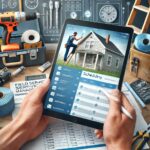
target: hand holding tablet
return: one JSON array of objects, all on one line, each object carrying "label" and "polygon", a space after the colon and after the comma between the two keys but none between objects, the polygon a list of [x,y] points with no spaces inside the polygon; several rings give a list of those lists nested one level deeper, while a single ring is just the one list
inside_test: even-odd
[{"label": "hand holding tablet", "polygon": [[[102,129],[105,120],[108,113],[109,107],[109,103],[108,99],[109,95],[104,91],[115,89],[121,90],[122,83],[128,57],[133,31],[131,28],[111,25],[74,20],[70,20],[72,19],[66,21],[63,29],[53,65],[50,76],[51,81],[51,85],[48,92],[45,96],[44,107],[44,114],[58,118],[74,122],[91,127],[96,128]],[[133,118],[122,106],[122,112],[124,112],[128,117]],[[80,36],[82,39],[78,40]]]},{"label": "hand holding tablet", "polygon": [[[112,100],[118,102],[118,99],[114,96],[112,95],[102,88],[100,88],[103,93],[107,96],[107,98]],[[131,119],[133,119],[132,115],[126,110],[124,106],[121,106],[121,110],[125,115]]]}]

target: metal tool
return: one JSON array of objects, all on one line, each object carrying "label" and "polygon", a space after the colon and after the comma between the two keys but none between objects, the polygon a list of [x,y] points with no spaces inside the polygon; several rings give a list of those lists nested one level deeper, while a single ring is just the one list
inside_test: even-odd
[{"label": "metal tool", "polygon": [[125,15],[125,7],[122,7],[122,25],[124,25]]},{"label": "metal tool", "polygon": [[129,17],[130,12],[130,8],[131,2],[129,1],[125,4],[127,4],[127,13]]},{"label": "metal tool", "polygon": [[51,63],[49,61],[47,62],[38,68],[39,71],[43,72],[49,68],[50,66],[51,68]]},{"label": "metal tool", "polygon": [[58,26],[59,20],[59,8],[60,6],[59,1],[55,1],[55,5],[56,13],[56,21],[55,19],[56,23],[56,29],[58,29],[59,25]]},{"label": "metal tool", "polygon": [[20,74],[25,68],[26,67],[22,66],[21,67],[14,71],[13,73],[9,71],[7,67],[3,68],[0,72],[0,86],[2,86],[11,79],[11,78],[16,76]]},{"label": "metal tool", "polygon": [[6,67],[2,69],[0,73],[0,86],[3,86],[6,82],[10,80],[11,76],[11,73]]},{"label": "metal tool", "polygon": [[150,123],[148,126],[148,129],[144,131],[138,131],[136,134],[133,138],[132,145],[134,146],[134,150],[142,150],[147,142],[150,140]]},{"label": "metal tool", "polygon": [[49,23],[50,21],[49,29],[52,29],[53,23],[52,19],[54,18],[52,18],[53,14],[53,2],[54,1],[50,0],[49,3],[50,14],[49,15]]},{"label": "metal tool", "polygon": [[139,67],[140,60],[138,58],[134,57],[132,60],[131,64],[132,68],[131,66],[131,72],[135,74],[137,76],[138,71]]},{"label": "metal tool", "polygon": [[14,77],[21,73],[25,68],[26,67],[22,66],[21,67],[14,71],[11,76]]},{"label": "metal tool", "polygon": [[42,21],[43,27],[44,29],[46,22],[46,15],[45,11],[47,6],[47,3],[43,3],[42,7],[43,5],[43,21],[42,19],[43,23]]},{"label": "metal tool", "polygon": [[48,34],[49,28],[49,10],[47,5],[46,10],[46,31]]}]

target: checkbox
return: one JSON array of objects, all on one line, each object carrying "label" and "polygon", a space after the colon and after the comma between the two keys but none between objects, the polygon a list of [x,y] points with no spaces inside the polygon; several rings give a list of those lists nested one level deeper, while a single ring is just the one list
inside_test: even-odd
[{"label": "checkbox", "polygon": [[60,76],[61,73],[58,71],[57,70],[56,75]]},{"label": "checkbox", "polygon": [[53,107],[51,106],[53,105],[49,104],[48,103],[47,108],[51,109]]},{"label": "checkbox", "polygon": [[60,66],[58,66],[58,70],[62,70],[62,67]]},{"label": "checkbox", "polygon": [[53,98],[49,98],[49,102],[53,102]]},{"label": "checkbox", "polygon": [[51,92],[50,94],[51,96],[55,96],[55,92]]},{"label": "checkbox", "polygon": [[55,77],[55,81],[59,81],[59,78],[57,77]]},{"label": "checkbox", "polygon": [[57,87],[56,86],[52,86],[52,90],[56,90]]}]

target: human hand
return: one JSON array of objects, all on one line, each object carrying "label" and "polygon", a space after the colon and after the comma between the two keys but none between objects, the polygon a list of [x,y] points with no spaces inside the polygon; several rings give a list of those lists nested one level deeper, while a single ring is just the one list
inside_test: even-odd
[{"label": "human hand", "polygon": [[43,111],[43,105],[42,100],[43,102],[43,97],[47,91],[49,87],[50,82],[48,78],[45,82],[38,87],[31,91],[24,99],[19,112],[15,119],[9,124],[1,130],[0,131],[0,147],[4,150],[9,150],[11,146],[11,149],[13,150],[17,150],[21,148],[23,144],[24,144],[28,141],[33,139],[40,135],[45,129],[49,123],[49,118],[45,116],[42,115]]},{"label": "human hand", "polygon": [[[124,94],[123,94],[117,90],[113,90],[111,93],[111,95],[115,96],[118,100],[118,102],[115,101],[110,98],[110,105],[109,112],[105,121],[104,126],[103,132],[99,130],[95,130],[96,135],[99,139],[100,138],[104,137],[105,142],[108,149],[109,150],[131,150],[132,141],[135,125],[136,118],[136,114],[134,109],[127,99]],[[126,115],[121,112],[121,107],[122,105],[128,110],[133,117],[133,119],[128,118]]]},{"label": "human hand", "polygon": [[50,80],[48,79],[46,79],[43,84],[42,84],[38,87],[34,89],[30,92],[29,93],[24,99],[19,112],[17,116],[16,115],[16,120],[18,120],[24,124],[24,126],[28,131],[28,137],[27,141],[35,138],[41,134],[47,126],[49,122],[49,118],[45,116],[43,116],[43,98],[45,94],[48,90],[50,82]]}]

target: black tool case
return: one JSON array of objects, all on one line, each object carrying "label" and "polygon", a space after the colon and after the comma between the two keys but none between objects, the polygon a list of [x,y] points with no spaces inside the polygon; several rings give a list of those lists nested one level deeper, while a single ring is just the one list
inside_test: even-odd
[{"label": "black tool case", "polygon": [[[41,36],[42,46],[42,48],[23,49],[13,51],[1,52],[0,50],[0,69],[4,68],[6,65],[6,67],[21,66],[21,65],[28,66],[32,66],[41,65],[45,63],[46,59],[46,47],[44,42]],[[21,37],[23,33],[27,30],[35,30],[39,32],[40,34],[40,28],[39,24],[38,19],[30,21],[29,21],[18,24],[20,25],[17,27],[17,31],[13,32],[12,36],[11,37],[11,43],[15,42],[20,43],[21,41]],[[1,37],[2,39],[2,36]]]}]

